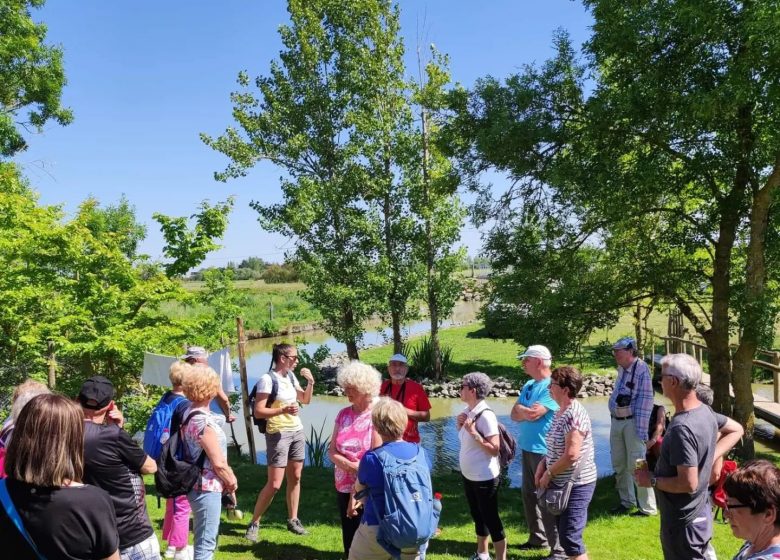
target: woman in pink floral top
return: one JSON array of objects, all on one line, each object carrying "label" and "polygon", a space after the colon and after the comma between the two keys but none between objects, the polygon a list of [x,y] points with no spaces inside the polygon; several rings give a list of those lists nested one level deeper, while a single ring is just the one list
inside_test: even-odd
[{"label": "woman in pink floral top", "polygon": [[343,389],[351,405],[341,410],[336,417],[329,448],[329,457],[334,465],[337,502],[342,524],[342,536],[345,555],[349,557],[349,550],[354,535],[361,522],[362,510],[357,510],[354,498],[354,488],[359,461],[368,450],[381,445],[381,439],[373,429],[371,418],[371,403],[378,396],[381,383],[381,374],[374,368],[358,361],[354,361],[340,368],[337,377],[337,382]]}]

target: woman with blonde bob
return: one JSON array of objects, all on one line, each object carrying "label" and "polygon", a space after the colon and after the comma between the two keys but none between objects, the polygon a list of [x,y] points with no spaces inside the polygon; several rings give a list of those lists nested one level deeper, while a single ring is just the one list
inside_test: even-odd
[{"label": "woman with blonde bob", "polygon": [[224,417],[212,413],[209,408],[210,403],[220,390],[220,379],[216,372],[208,366],[196,364],[187,370],[183,382],[183,390],[188,400],[192,403],[183,420],[181,431],[185,452],[193,461],[197,461],[203,451],[205,457],[202,466],[200,479],[187,496],[194,516],[194,560],[212,560],[215,551],[219,528],[222,498],[223,493],[234,493],[237,488],[237,480],[227,461],[227,445],[226,436],[222,428]]},{"label": "woman with blonde bob", "polygon": [[102,489],[82,483],[84,467],[84,418],[79,405],[63,396],[55,394],[40,394],[28,402],[18,416],[13,437],[8,448],[6,463],[8,478],[0,482],[0,492],[6,491],[20,518],[22,524],[35,546],[36,552],[9,518],[5,508],[0,509],[0,540],[3,544],[4,556],[16,560],[36,560],[40,557],[70,559],[95,559],[119,560],[119,541],[114,510],[110,496]]},{"label": "woman with blonde bob", "polygon": [[[367,451],[360,460],[354,491],[359,492],[366,490],[364,510],[361,523],[354,536],[350,549],[349,560],[390,560],[391,556],[377,541],[379,520],[385,516],[384,495],[384,480],[382,456],[387,453],[400,460],[408,461],[413,459],[425,461],[430,471],[430,463],[423,449],[417,444],[404,441],[403,436],[408,420],[406,410],[402,404],[388,397],[382,397],[374,405],[372,411],[372,421],[374,429],[379,435],[383,443],[380,447]],[[404,549],[398,557],[402,560],[416,560],[421,557],[419,549]],[[426,487],[431,488],[429,473]],[[425,550],[427,542],[420,549]]]},{"label": "woman with blonde bob", "polygon": [[354,487],[360,460],[367,451],[381,445],[382,440],[373,428],[372,419],[372,401],[378,396],[381,384],[381,374],[370,365],[357,361],[353,361],[339,369],[337,376],[337,382],[343,389],[351,405],[341,410],[336,417],[328,453],[334,468],[337,504],[342,526],[342,538],[345,554],[348,558],[351,543],[355,533],[360,525],[363,509],[357,509],[354,499]]},{"label": "woman with blonde bob", "polygon": [[[183,495],[172,498],[167,498],[162,533],[163,539],[169,544],[165,557],[175,560],[189,560],[187,548],[189,529],[189,519],[191,510],[187,496]],[[169,377],[172,388],[162,396],[157,406],[162,407],[174,406],[168,434],[172,434],[180,428],[183,419],[191,404],[185,395],[183,387],[184,379],[193,366],[183,361],[176,361],[170,366]]]}]

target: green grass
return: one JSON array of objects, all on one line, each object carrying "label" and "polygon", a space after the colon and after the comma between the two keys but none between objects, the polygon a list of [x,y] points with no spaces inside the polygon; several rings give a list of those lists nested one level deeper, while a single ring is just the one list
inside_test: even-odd
[{"label": "green grass", "polygon": [[[244,513],[244,521],[229,521],[223,514],[216,560],[256,558],[268,560],[338,560],[342,558],[340,526],[337,513],[332,469],[305,467],[303,475],[301,500],[299,517],[311,534],[300,538],[286,531],[286,511],[283,487],[261,523],[260,542],[254,545],[242,538],[257,494],[266,481],[266,468],[233,459],[234,468],[239,480],[238,502]],[[614,517],[607,512],[616,502],[613,477],[600,479],[589,513],[590,517],[584,536],[591,560],[660,560],[662,556],[658,539],[659,518]],[[459,560],[469,557],[475,551],[475,535],[458,474],[434,477],[434,489],[443,494],[442,535],[431,542],[428,558],[432,560]],[[527,540],[528,536],[522,514],[522,503],[519,489],[502,488],[500,496],[501,515],[507,534],[510,558],[537,559],[542,556],[538,553],[519,551],[516,547]],[[727,525],[716,523],[714,545],[719,558],[732,558],[741,544],[732,534]],[[164,513],[164,500],[158,509],[152,484],[147,484],[147,502],[152,523],[160,534]],[[778,462],[780,457],[772,455],[771,460]]]},{"label": "green grass", "polygon": [[[266,284],[262,281],[246,281],[236,281],[235,286],[247,296],[248,302],[242,312],[246,329],[252,331],[260,331],[267,335],[274,334],[289,326],[318,323],[321,319],[319,312],[303,299],[301,293],[306,287],[300,283],[276,284]],[[177,302],[169,302],[163,306],[163,311],[173,318],[191,320],[208,314],[210,309],[202,305],[183,305]],[[202,286],[202,282],[184,282],[185,287],[192,291],[198,291]],[[273,307],[273,320],[271,316],[271,303]]]}]

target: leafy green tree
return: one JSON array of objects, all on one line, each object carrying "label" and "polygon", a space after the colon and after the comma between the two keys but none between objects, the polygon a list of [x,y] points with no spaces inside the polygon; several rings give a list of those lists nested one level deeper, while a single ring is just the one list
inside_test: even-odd
[{"label": "leafy green tree", "polygon": [[163,251],[165,256],[174,260],[165,265],[165,273],[170,277],[183,275],[203,261],[208,253],[221,247],[214,240],[222,237],[227,227],[229,214],[233,205],[233,198],[229,197],[226,201],[212,206],[206,201],[202,202],[197,213],[189,218],[196,220],[191,230],[188,225],[188,217],[170,217],[157,213],[153,214],[154,219],[159,222],[166,244]]},{"label": "leafy green tree", "polygon": [[[628,5],[611,0],[588,0],[596,24],[580,61],[564,35],[557,36],[558,56],[539,70],[531,68],[501,84],[489,78],[480,83],[471,98],[458,93],[454,100],[461,118],[451,131],[450,146],[461,155],[472,172],[492,166],[510,173],[515,185],[503,200],[521,205],[530,200],[550,199],[559,206],[558,218],[578,226],[579,240],[606,247],[616,279],[635,290],[634,297],[648,296],[677,305],[706,343],[717,409],[730,414],[729,381],[735,393],[733,416],[746,427],[745,456],[753,455],[752,429],[754,420],[751,384],[752,361],[759,344],[769,338],[777,309],[777,270],[768,265],[777,257],[777,216],[775,200],[780,182],[780,132],[774,124],[780,114],[780,90],[774,77],[780,72],[777,1],[735,3],[719,1],[696,5],[672,1]],[[732,357],[728,340],[733,332],[739,335],[739,345]],[[623,257],[627,251],[640,257],[631,261]]]},{"label": "leafy green tree", "polygon": [[410,99],[410,91],[403,60],[404,48],[400,32],[398,7],[386,2],[381,4],[382,10],[372,42],[374,54],[363,66],[364,78],[373,90],[358,99],[358,106],[355,112],[355,127],[361,153],[365,155],[369,171],[363,194],[367,204],[379,221],[381,243],[378,248],[377,281],[379,290],[377,296],[383,302],[382,313],[391,326],[394,352],[401,353],[403,344],[401,328],[403,324],[420,317],[419,300],[422,295],[421,287],[424,277],[424,268],[415,250],[418,228],[418,223],[411,209],[412,182],[419,163],[415,142],[416,132]]},{"label": "leafy green tree", "polygon": [[284,49],[271,65],[270,75],[253,80],[260,93],[250,91],[250,78],[244,73],[239,74],[240,91],[233,94],[234,112],[242,133],[231,127],[219,138],[203,135],[204,142],[233,160],[225,172],[216,174],[220,180],[243,175],[258,161],[266,159],[285,169],[286,176],[281,183],[283,202],[271,205],[253,201],[264,228],[295,238],[296,249],[290,257],[307,286],[306,297],[321,313],[327,330],[346,344],[350,358],[358,358],[357,344],[364,331],[363,322],[379,310],[376,294],[381,291],[381,279],[376,272],[376,251],[380,238],[376,218],[364,202],[364,188],[371,180],[361,153],[362,139],[357,131],[367,99],[376,100],[377,91],[365,70],[382,55],[374,49],[383,32],[380,20],[388,17],[388,3],[374,0],[345,3],[332,0],[289,0],[290,24],[279,28]]},{"label": "leafy green tree", "polygon": [[39,8],[44,4],[44,0],[0,0],[0,156],[10,157],[28,147],[20,128],[28,132],[41,130],[46,122],[53,120],[62,125],[68,125],[72,119],[72,112],[60,105],[61,92],[66,82],[62,62],[62,49],[45,44],[46,28],[44,24],[34,22],[30,12],[31,8]]},{"label": "leafy green tree", "polygon": [[425,77],[420,76],[420,82],[415,89],[414,100],[419,110],[420,121],[415,143],[418,155],[417,164],[409,177],[410,185],[410,208],[419,223],[415,248],[417,257],[424,267],[425,300],[428,310],[430,322],[430,344],[433,354],[434,371],[437,378],[442,378],[443,371],[438,333],[441,320],[450,314],[461,292],[462,285],[455,275],[465,257],[465,250],[453,248],[460,238],[460,232],[466,214],[456,193],[462,180],[451,162],[439,147],[441,130],[451,117],[447,109],[447,96],[445,88],[450,82],[447,58],[431,48],[432,55],[425,67]]},{"label": "leafy green tree", "polygon": [[118,204],[100,208],[98,200],[93,198],[89,199],[82,204],[81,212],[86,225],[95,237],[112,236],[118,240],[120,248],[127,258],[132,259],[136,257],[138,245],[146,236],[146,226],[136,222],[135,209],[123,194]]}]

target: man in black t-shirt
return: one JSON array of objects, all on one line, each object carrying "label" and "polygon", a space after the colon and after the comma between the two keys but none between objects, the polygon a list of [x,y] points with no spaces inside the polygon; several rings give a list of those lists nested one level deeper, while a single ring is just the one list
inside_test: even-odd
[{"label": "man in black t-shirt", "polygon": [[119,551],[122,559],[139,558],[146,560],[160,560],[159,544],[153,530],[145,505],[145,487],[141,475],[156,472],[156,464],[131,438],[122,428],[123,420],[121,413],[114,407],[114,389],[110,381],[103,376],[94,376],[85,381],[78,396],[85,415],[84,482],[104,489],[111,497],[115,509],[119,536]]}]

